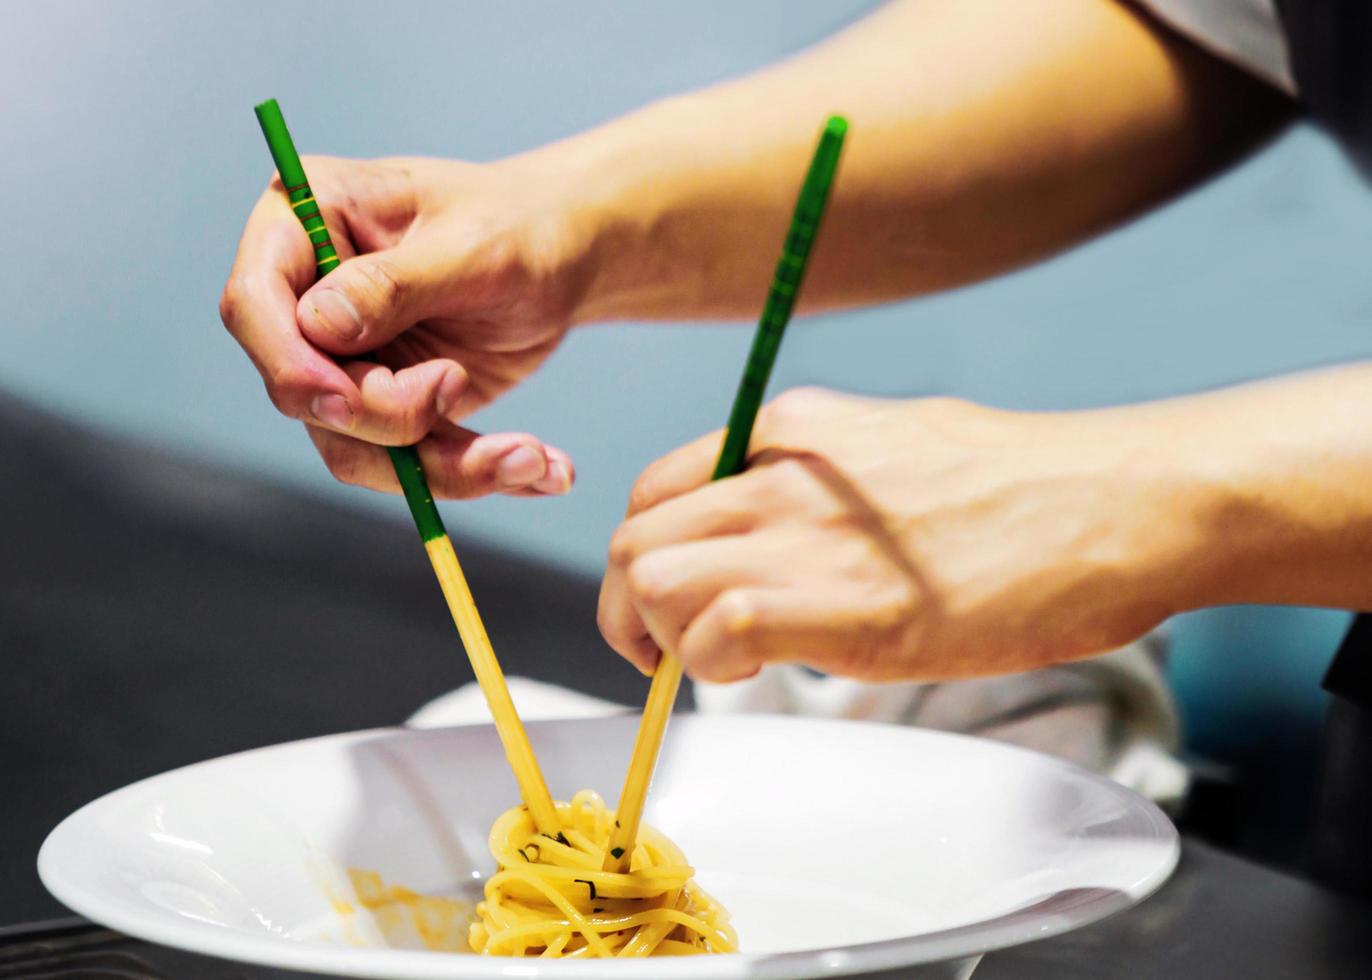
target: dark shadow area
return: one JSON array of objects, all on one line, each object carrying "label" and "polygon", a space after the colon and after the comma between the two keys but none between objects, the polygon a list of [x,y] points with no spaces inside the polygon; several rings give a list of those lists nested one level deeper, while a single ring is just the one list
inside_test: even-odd
[{"label": "dark shadow area", "polygon": [[[348,509],[238,474],[88,432],[0,395],[0,731],[4,833],[0,837],[0,923],[31,921],[64,913],[39,883],[33,864],[42,838],[65,814],[106,791],[160,771],[233,751],[326,733],[399,723],[424,702],[473,677],[422,548],[398,501],[396,520]],[[525,674],[626,703],[639,703],[648,688],[642,677],[605,647],[594,622],[598,582],[464,541],[458,505],[447,508],[453,536],[498,653],[510,674]]]},{"label": "dark shadow area", "polygon": [[[1326,732],[1325,749],[1316,808],[1316,827],[1311,856],[1311,876],[1325,885],[1372,900],[1372,705],[1359,703],[1337,695],[1332,701]],[[1369,653],[1364,645],[1372,631],[1372,617],[1359,616],[1359,626],[1350,637],[1358,645],[1357,654],[1365,658]]]},{"label": "dark shadow area", "polygon": [[1313,830],[1312,816],[1328,701],[1319,683],[1347,626],[1348,613],[1328,610],[1246,606],[1208,609],[1172,620],[1173,639],[1167,677],[1177,697],[1196,780],[1181,821],[1182,828],[1214,843],[1291,871],[1305,868]]},{"label": "dark shadow area", "polygon": [[1187,978],[1245,978],[1249,980],[1339,980],[1364,975],[1372,956],[1372,905],[1336,895],[1297,878],[1262,868],[1188,839],[1175,875],[1152,897],[1139,906],[1082,929],[1048,940],[987,955],[974,980],[1087,980],[1183,980]]}]

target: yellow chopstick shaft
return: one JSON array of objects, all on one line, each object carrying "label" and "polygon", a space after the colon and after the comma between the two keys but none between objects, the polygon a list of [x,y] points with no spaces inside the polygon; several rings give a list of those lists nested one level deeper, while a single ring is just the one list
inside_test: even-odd
[{"label": "yellow chopstick shaft", "polygon": [[664,651],[652,679],[623,788],[620,795],[615,822],[602,870],[623,873],[629,870],[649,787],[666,729],[678,692],[682,676],[682,663],[677,657]]},{"label": "yellow chopstick shaft", "polygon": [[[732,406],[723,444],[711,480],[723,479],[743,471],[750,438],[772,367],[801,285],[807,263],[826,205],[848,127],[846,119],[834,115],[827,119],[807,170],[742,378]],[[679,659],[664,650],[651,686],[619,804],[616,823],[603,865],[606,871],[628,871],[652,774],[680,683],[682,670]]]},{"label": "yellow chopstick shaft", "polygon": [[425,547],[480,687],[486,699],[509,763],[517,781],[521,795],[539,831],[555,837],[561,832],[560,821],[523,725],[518,716],[502,671],[476,607],[471,591],[448,535],[425,542]]}]

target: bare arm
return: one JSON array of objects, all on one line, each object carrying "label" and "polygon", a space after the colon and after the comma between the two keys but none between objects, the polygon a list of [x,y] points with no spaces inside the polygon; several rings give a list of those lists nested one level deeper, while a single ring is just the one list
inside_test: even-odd
[{"label": "bare arm", "polygon": [[[1067,247],[1198,180],[1277,125],[1286,110],[1280,98],[1113,0],[899,0],[833,39],[774,68],[701,92],[674,98],[564,141],[484,166],[441,160],[307,161],[313,188],[345,262],[315,286],[310,245],[273,182],[250,217],[220,309],[225,323],[252,359],[280,411],[305,422],[326,464],[341,480],[394,492],[397,485],[380,444],[417,443],[432,485],[441,496],[560,493],[571,487],[573,466],[566,454],[525,433],[482,435],[462,423],[536,369],[578,321],[752,316],[758,310],[800,175],[824,114],[838,110],[852,118],[852,136],[803,299],[810,309],[877,301],[970,282]],[[347,359],[375,350],[381,365]]]},{"label": "bare arm", "polygon": [[843,112],[853,122],[852,137],[804,298],[811,309],[892,299],[972,282],[1063,249],[1195,183],[1277,126],[1286,114],[1285,100],[1116,0],[902,0],[885,7],[829,41],[759,74],[658,104],[530,156],[542,166],[577,174],[582,212],[595,229],[597,260],[577,320],[748,316],[754,314],[808,154],[825,112]]}]

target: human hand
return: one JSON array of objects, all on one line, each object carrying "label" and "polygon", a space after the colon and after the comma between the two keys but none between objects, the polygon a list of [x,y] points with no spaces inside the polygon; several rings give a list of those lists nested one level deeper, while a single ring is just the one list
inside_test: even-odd
[{"label": "human hand", "polygon": [[790,391],[763,409],[752,439],[748,471],[710,484],[721,432],[699,439],[649,466],[633,488],[628,518],[614,535],[600,602],[600,626],[611,646],[646,672],[653,668],[660,648],[676,652],[691,675],[709,681],[742,680],[770,661],[797,661],[825,671],[866,680],[941,679],[1018,671],[1105,651],[1137,637],[1183,606],[1198,589],[1190,499],[1183,480],[1171,481],[1166,440],[1146,408],[1058,414],[1009,413],[945,399],[899,401],[856,398],[818,390]]},{"label": "human hand", "polygon": [[[566,492],[574,479],[569,456],[526,433],[479,435],[458,423],[529,375],[556,347],[566,332],[579,290],[583,247],[552,182],[523,170],[518,162],[478,165],[431,159],[393,159],[365,162],[315,157],[305,160],[310,182],[343,263],[316,285],[312,247],[288,205],[278,178],[273,180],[249,218],[221,304],[223,322],[257,367],[278,410],[303,422],[329,469],[342,481],[397,493],[399,486],[382,445],[417,444],[430,486],[438,497],[472,497],[494,492],[530,495]],[[371,350],[380,364],[352,359]]]}]

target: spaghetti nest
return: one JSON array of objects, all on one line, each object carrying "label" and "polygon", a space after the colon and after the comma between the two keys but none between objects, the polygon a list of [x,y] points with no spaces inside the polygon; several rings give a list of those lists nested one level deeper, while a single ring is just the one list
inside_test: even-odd
[{"label": "spaghetti nest", "polygon": [[583,789],[569,802],[556,804],[563,830],[559,840],[539,833],[526,807],[512,808],[495,821],[490,834],[490,849],[500,869],[488,879],[468,939],[475,952],[494,955],[559,957],[636,957],[737,951],[737,941],[726,910],[692,881],[693,871],[678,848],[663,835],[644,825],[640,830],[628,873],[606,872],[602,868],[615,817],[597,793]]}]

